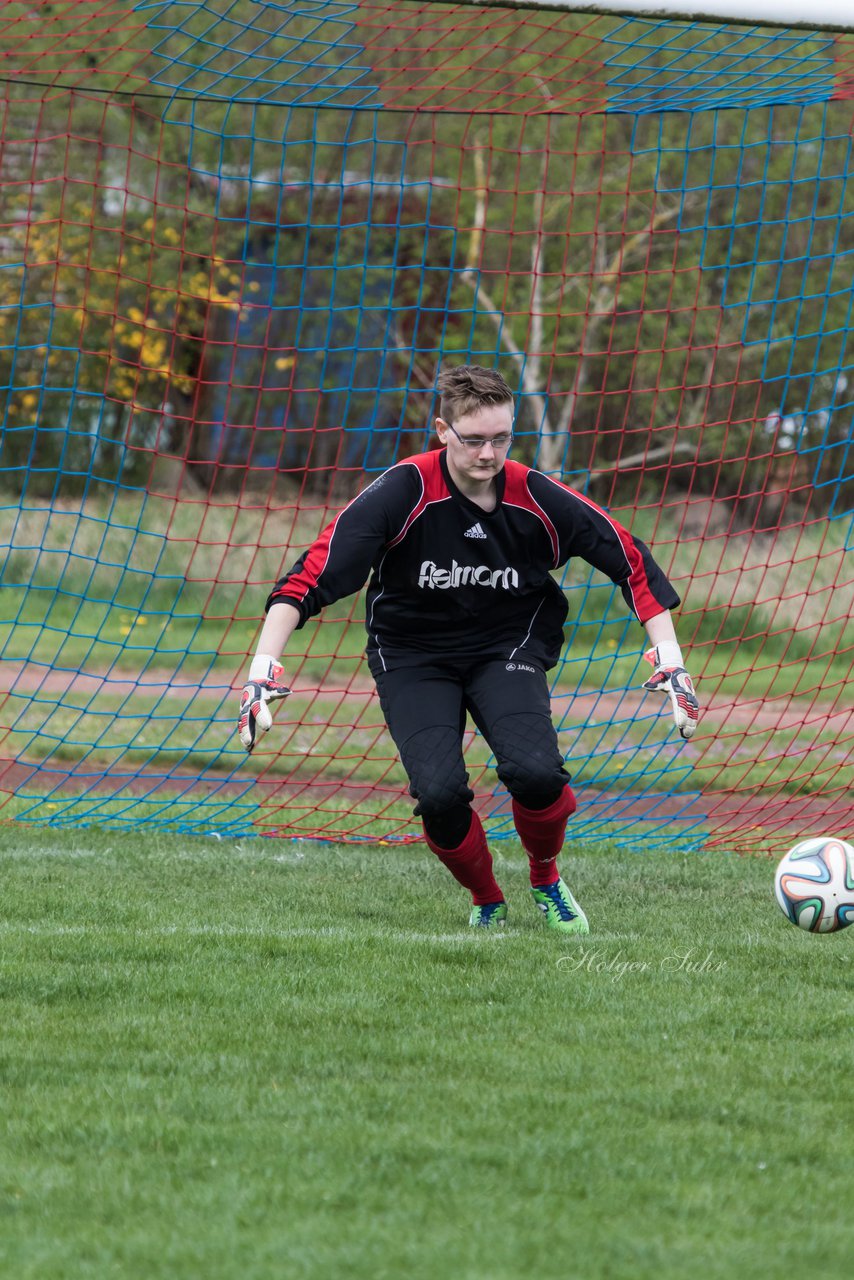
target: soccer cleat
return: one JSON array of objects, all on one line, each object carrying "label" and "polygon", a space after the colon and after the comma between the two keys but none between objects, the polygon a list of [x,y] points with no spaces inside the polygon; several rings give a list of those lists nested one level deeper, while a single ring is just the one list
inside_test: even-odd
[{"label": "soccer cleat", "polygon": [[472,909],[469,921],[469,926],[490,929],[503,928],[505,924],[507,915],[507,904],[503,901],[481,905],[475,904]]},{"label": "soccer cleat", "polygon": [[543,913],[548,928],[567,934],[589,934],[589,926],[586,916],[563,880],[559,878],[554,884],[530,888],[537,906]]}]

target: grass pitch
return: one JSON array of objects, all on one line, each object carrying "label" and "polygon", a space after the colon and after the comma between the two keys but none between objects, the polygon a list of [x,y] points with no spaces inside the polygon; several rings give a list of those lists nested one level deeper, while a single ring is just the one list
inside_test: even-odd
[{"label": "grass pitch", "polygon": [[497,845],[498,873],[511,905],[507,933],[492,937],[466,929],[466,898],[423,847],[326,846],[269,840],[227,841],[1,827],[2,1063],[0,1273],[20,1280],[353,1278],[670,1280],[789,1277],[807,1261],[811,1278],[848,1275],[853,1156],[843,1114],[850,1094],[852,936],[813,937],[788,926],[772,898],[773,862],[721,855],[627,854],[613,846],[581,847],[563,859],[565,873],[592,920],[589,940],[548,935],[532,905],[518,845]]}]

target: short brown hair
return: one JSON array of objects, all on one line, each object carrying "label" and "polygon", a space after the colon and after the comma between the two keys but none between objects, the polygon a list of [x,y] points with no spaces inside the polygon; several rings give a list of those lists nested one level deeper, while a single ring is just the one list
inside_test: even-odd
[{"label": "short brown hair", "polygon": [[444,369],[439,375],[436,386],[440,396],[440,416],[450,424],[479,409],[514,402],[513,392],[501,374],[496,370],[476,365],[463,365]]}]

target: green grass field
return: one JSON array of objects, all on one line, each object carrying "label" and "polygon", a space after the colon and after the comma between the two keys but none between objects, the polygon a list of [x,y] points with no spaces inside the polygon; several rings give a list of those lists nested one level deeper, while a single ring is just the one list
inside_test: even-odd
[{"label": "green grass field", "polygon": [[665,1280],[844,1276],[850,1267],[850,1195],[854,1162],[844,1114],[850,1094],[852,936],[812,937],[788,925],[772,899],[773,861],[724,855],[628,854],[614,846],[580,847],[563,865],[592,922],[589,940],[548,935],[530,902],[518,844],[497,845],[497,862],[512,912],[504,936],[468,931],[464,896],[423,847],[328,846],[259,839],[241,843],[176,837],[0,826],[2,865],[2,1097],[0,1274],[20,1280],[392,1278]]}]

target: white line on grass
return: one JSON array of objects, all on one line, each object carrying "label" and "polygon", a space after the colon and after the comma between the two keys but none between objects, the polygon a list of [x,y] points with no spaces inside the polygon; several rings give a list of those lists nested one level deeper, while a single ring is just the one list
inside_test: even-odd
[{"label": "white line on grass", "polygon": [[[413,931],[376,929],[358,934],[347,928],[331,926],[316,928],[277,928],[206,925],[191,926],[177,925],[129,930],[120,926],[27,924],[11,922],[0,922],[0,935],[20,935],[46,937],[69,936],[77,937],[119,935],[136,939],[174,936],[240,938],[291,938],[296,939],[323,938],[362,941],[378,938],[390,941],[416,943],[469,944],[478,939],[486,930],[471,929],[458,933],[426,933]],[[505,938],[513,935],[502,930],[488,931],[491,939]]]}]

